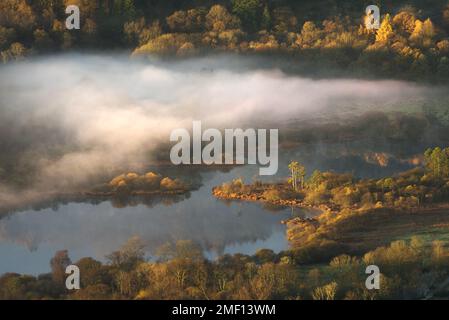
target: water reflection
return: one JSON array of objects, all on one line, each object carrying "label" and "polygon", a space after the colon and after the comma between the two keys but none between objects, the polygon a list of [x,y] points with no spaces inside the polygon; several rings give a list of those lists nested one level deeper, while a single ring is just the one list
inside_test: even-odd
[{"label": "water reflection", "polygon": [[293,215],[315,215],[313,211],[308,212],[301,210],[294,212],[289,208],[265,208],[256,203],[226,202],[214,199],[210,194],[211,187],[229,177],[217,176],[211,173],[205,175],[205,184],[199,190],[192,192],[186,199],[145,200],[138,198],[130,199],[128,203],[106,200],[95,203],[73,203],[60,204],[53,208],[22,211],[0,220],[0,268],[0,273],[9,272],[22,272],[35,274],[48,271],[48,262],[56,250],[68,249],[73,261],[85,256],[91,256],[102,261],[105,256],[118,248],[131,237],[137,235],[146,243],[149,256],[163,244],[187,239],[195,242],[202,247],[209,258],[213,258],[224,253],[238,253],[253,254],[257,249],[268,248],[278,252],[289,247],[285,235],[285,226],[279,222]]},{"label": "water reflection", "polygon": [[[211,188],[239,176],[249,183],[258,174],[257,166],[245,166],[226,171],[207,171],[195,176],[202,187],[185,195],[174,197],[136,197],[125,199],[87,199],[83,198],[59,199],[55,202],[47,202],[20,212],[14,213],[0,220],[0,273],[11,272],[37,274],[49,271],[49,260],[57,250],[68,249],[73,262],[87,255],[103,261],[105,256],[118,248],[130,238],[137,235],[146,243],[149,255],[153,254],[162,244],[179,240],[192,240],[202,247],[207,257],[213,258],[225,253],[237,253],[252,254],[261,248],[268,248],[278,252],[289,247],[285,235],[285,226],[279,222],[293,216],[307,217],[317,215],[317,211],[275,207],[254,203],[215,200],[211,195]],[[309,171],[316,169],[350,172],[359,177],[384,176],[410,168],[412,164],[390,157],[386,166],[382,165],[385,158],[380,154],[372,156],[362,152],[356,141],[343,146],[338,144],[318,144],[285,150],[280,156],[280,169],[276,177],[269,177],[269,180],[281,179],[288,175],[287,168],[289,159],[296,159],[305,164]],[[190,168],[184,168],[191,175],[187,178],[192,178]],[[181,171],[174,176],[183,176]],[[382,162],[377,164],[373,159]]]}]

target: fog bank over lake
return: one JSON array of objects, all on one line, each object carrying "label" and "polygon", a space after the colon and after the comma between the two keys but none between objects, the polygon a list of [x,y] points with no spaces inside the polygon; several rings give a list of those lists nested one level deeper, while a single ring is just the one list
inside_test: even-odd
[{"label": "fog bank over lake", "polygon": [[[271,70],[263,69],[263,58],[259,69],[247,60],[234,57],[223,57],[165,62],[131,60],[122,56],[78,55],[63,55],[3,66],[0,75],[0,127],[5,140],[12,141],[22,149],[20,156],[30,157],[39,170],[38,179],[39,188],[54,189],[68,188],[87,182],[91,177],[99,172],[119,166],[126,167],[131,163],[151,160],[157,147],[169,143],[169,133],[176,128],[190,128],[193,120],[200,120],[205,127],[228,128],[267,126],[273,128],[293,119],[333,118],[341,112],[345,118],[365,112],[399,108],[409,101],[423,101],[438,91],[426,87],[400,81],[377,81],[334,79],[315,80],[286,74],[276,69]],[[9,144],[3,141],[2,150],[7,151]]]},{"label": "fog bank over lake", "polygon": [[[79,55],[63,55],[2,66],[0,74],[0,204],[20,204],[30,200],[41,200],[44,193],[51,191],[70,191],[87,186],[99,176],[107,182],[117,170],[130,171],[137,167],[146,169],[168,156],[170,131],[177,128],[190,128],[194,120],[201,120],[204,128],[256,128],[279,129],[281,147],[279,173],[270,179],[277,182],[289,175],[288,164],[293,158],[299,161],[311,172],[315,169],[351,172],[356,176],[382,176],[410,168],[415,164],[414,159],[399,159],[392,153],[401,153],[401,146],[409,152],[405,157],[421,152],[422,145],[437,145],[432,125],[425,129],[430,140],[416,141],[406,125],[405,137],[386,138],[387,132],[373,128],[371,140],[340,127],[341,123],[359,122],[358,118],[370,113],[409,114],[422,111],[436,100],[443,100],[444,89],[397,81],[342,79],[312,79],[284,73],[278,69],[267,69],[259,57],[260,66],[246,58],[222,57],[163,62],[134,60],[121,56]],[[191,240],[200,245],[208,258],[227,253],[253,254],[261,247],[279,252],[288,248],[284,227],[280,221],[295,216],[309,216],[317,213],[285,208],[274,210],[255,203],[228,203],[212,198],[211,188],[240,176],[250,183],[257,176],[258,168],[253,165],[228,170],[177,168],[165,168],[167,175],[175,177],[182,172],[184,178],[196,178],[201,186],[183,199],[175,201],[161,201],[151,205],[140,203],[118,205],[110,201],[60,203],[56,201],[40,209],[27,208],[0,219],[0,273],[11,271],[35,274],[48,271],[48,262],[56,250],[67,249],[74,260],[87,256],[102,259],[137,234],[146,243],[148,255],[152,255],[163,244],[180,240]],[[303,126],[311,127],[311,143],[303,143],[301,133]],[[22,178],[30,183],[18,188],[12,184]],[[420,123],[412,119],[410,128],[421,131]],[[331,131],[320,130],[320,124]]]}]

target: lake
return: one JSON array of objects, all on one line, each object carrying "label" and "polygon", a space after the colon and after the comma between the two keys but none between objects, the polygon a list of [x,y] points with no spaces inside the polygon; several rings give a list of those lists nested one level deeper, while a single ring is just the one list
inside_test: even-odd
[{"label": "lake", "polygon": [[[8,182],[30,176],[29,165],[38,179],[33,186],[37,191],[68,190],[74,185],[89,184],[92,177],[116,167],[131,171],[134,163],[150,164],[152,160],[167,161],[170,132],[176,128],[186,128],[195,120],[202,120],[207,128],[254,128],[279,129],[280,139],[279,168],[277,175],[267,179],[277,181],[288,176],[288,163],[293,160],[300,161],[307,169],[308,176],[316,169],[352,173],[357,177],[383,177],[420,165],[420,156],[427,147],[448,144],[446,106],[438,101],[447,101],[447,90],[397,81],[344,79],[312,79],[271,69],[244,67],[248,61],[238,61],[230,57],[192,60],[176,63],[132,61],[125,57],[103,56],[65,55],[5,66],[0,74],[0,92],[3,104],[0,108],[0,119],[3,141],[0,157],[0,192],[9,189]],[[276,252],[289,249],[282,220],[295,216],[314,216],[316,211],[286,208],[266,208],[261,203],[227,202],[215,199],[210,192],[214,186],[241,176],[248,182],[259,175],[258,166],[244,166],[227,170],[201,170],[199,179],[202,186],[184,198],[136,199],[126,204],[115,201],[93,201],[54,203],[40,210],[30,209],[14,213],[0,219],[0,274],[7,272],[37,274],[50,271],[49,261],[57,250],[68,250],[72,261],[88,256],[105,262],[105,256],[116,250],[132,237],[139,236],[145,242],[149,260],[161,245],[179,240],[192,240],[201,246],[206,257],[213,259],[225,253],[254,254],[259,248],[268,248]],[[12,197],[22,201],[20,195],[6,193],[4,198]]]},{"label": "lake", "polygon": [[243,202],[228,202],[215,199],[211,194],[212,187],[244,173],[242,168],[237,168],[228,173],[207,172],[201,175],[205,183],[187,198],[175,203],[161,202],[148,207],[145,203],[120,208],[109,201],[105,201],[98,204],[86,203],[76,203],[60,204],[52,208],[19,212],[0,220],[0,274],[7,272],[15,272],[29,274],[37,274],[49,271],[49,261],[57,250],[68,250],[72,261],[88,256],[104,261],[106,255],[116,250],[133,236],[139,236],[147,246],[148,259],[163,244],[180,240],[192,240],[203,248],[206,257],[213,259],[221,254],[231,253],[254,254],[258,249],[265,248],[278,252],[288,248],[284,226],[280,221],[293,216],[311,217],[319,213],[315,210],[283,208],[264,208],[263,204]]}]

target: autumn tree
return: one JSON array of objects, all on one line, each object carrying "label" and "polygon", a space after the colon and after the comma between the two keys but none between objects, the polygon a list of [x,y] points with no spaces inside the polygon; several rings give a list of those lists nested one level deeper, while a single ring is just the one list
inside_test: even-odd
[{"label": "autumn tree", "polygon": [[240,20],[236,17],[229,13],[229,11],[224,7],[220,5],[213,5],[206,16],[206,20],[205,22],[207,30],[218,31],[223,31],[229,29],[236,29],[240,27]]},{"label": "autumn tree", "polygon": [[19,61],[23,59],[27,55],[28,51],[28,49],[22,44],[18,42],[15,42],[11,44],[11,45],[7,50],[0,52],[0,57],[2,62],[5,63],[9,61]]},{"label": "autumn tree", "polygon": [[31,6],[29,6],[26,0],[2,0],[0,3],[0,25],[9,28],[13,28],[19,31],[31,31],[36,23],[36,17],[33,11]]},{"label": "autumn tree", "polygon": [[272,22],[274,29],[277,33],[286,33],[290,31],[296,31],[298,27],[298,20],[296,16],[290,7],[285,6],[283,7],[278,7],[274,9],[272,15]]},{"label": "autumn tree", "polygon": [[66,271],[67,266],[71,265],[71,259],[69,258],[68,251],[66,250],[63,250],[56,252],[55,256],[51,259],[50,264],[52,272],[52,277],[54,281],[60,285],[62,285],[65,283],[66,275],[65,271]]},{"label": "autumn tree", "polygon": [[[133,52],[134,55],[151,54],[168,55],[172,55],[176,54],[181,47],[187,42],[190,41],[186,34],[181,34],[173,33],[171,34],[164,34],[153,39],[149,41],[149,42],[138,48]],[[168,182],[168,180],[165,181]]]},{"label": "autumn tree", "polygon": [[449,177],[449,148],[442,149],[439,147],[434,148],[426,150],[424,154],[425,164],[428,171],[436,178],[445,178]]},{"label": "autumn tree", "polygon": [[299,174],[301,188],[304,189],[305,185],[305,181],[306,171],[305,167],[302,165],[300,165],[298,169],[298,176]]},{"label": "autumn tree", "polygon": [[171,31],[176,32],[188,32],[186,33],[200,32],[203,27],[204,23],[205,17],[203,10],[197,9],[190,9],[192,10],[184,11],[180,10],[175,12],[171,15],[166,18],[166,21]]},{"label": "autumn tree", "polygon": [[445,39],[446,40],[439,41],[436,45],[437,48],[440,53],[443,57],[448,55],[449,53],[449,40]]},{"label": "autumn tree", "polygon": [[337,188],[336,188],[332,190],[333,202],[343,207],[349,207],[360,201],[361,193],[359,189],[356,187],[345,186]]},{"label": "autumn tree", "polygon": [[36,280],[34,277],[26,275],[21,275],[14,273],[6,273],[0,277],[0,300],[14,300],[37,299],[42,299],[42,295],[34,291],[34,287],[36,287]]},{"label": "autumn tree", "polygon": [[313,300],[335,300],[336,298],[338,284],[334,281],[321,287],[318,287],[313,290],[312,295]]},{"label": "autumn tree", "polygon": [[269,263],[271,262],[275,262],[276,256],[276,255],[272,250],[268,249],[258,249],[254,256],[259,264]]},{"label": "autumn tree", "polygon": [[293,190],[297,191],[297,187],[298,177],[297,172],[299,164],[298,162],[292,161],[289,165],[288,167],[290,171],[290,179],[289,179],[292,185]]},{"label": "autumn tree", "polygon": [[103,266],[102,263],[92,258],[83,258],[74,264],[79,267],[82,276],[80,279],[82,288],[88,288],[86,287],[102,284],[109,284],[112,280],[107,266]]},{"label": "autumn tree", "polygon": [[141,262],[144,261],[145,253],[144,249],[145,245],[141,239],[137,236],[131,238],[118,250],[107,256],[107,260],[108,259],[112,265],[117,266],[125,270],[131,269]]},{"label": "autumn tree", "polygon": [[305,182],[305,176],[306,174],[305,167],[295,161],[292,161],[288,166],[290,170],[291,174],[290,180],[292,185],[292,188],[296,191],[300,190],[298,189],[300,188],[304,188]]},{"label": "autumn tree", "polygon": [[415,27],[413,32],[410,36],[409,40],[416,46],[424,48],[429,48],[434,45],[434,38],[436,34],[435,28],[431,20],[427,19],[423,22],[418,19],[415,23]]},{"label": "autumn tree", "polygon": [[324,180],[324,176],[323,175],[319,170],[314,170],[307,183],[308,188],[313,189],[311,190],[317,189]]},{"label": "autumn tree", "polygon": [[399,33],[408,37],[412,34],[415,28],[415,24],[416,18],[413,14],[407,11],[403,11],[394,16],[392,23],[395,29],[395,30],[399,31]]},{"label": "autumn tree", "polygon": [[70,5],[75,5],[79,7],[82,13],[81,17],[83,20],[87,18],[95,18],[97,14],[100,7],[100,3],[99,0],[64,0],[64,7],[66,7]]},{"label": "autumn tree", "polygon": [[302,48],[310,48],[314,47],[316,43],[320,40],[322,32],[313,22],[309,21],[308,21],[306,22],[305,22],[302,28],[301,33],[297,42]]},{"label": "autumn tree", "polygon": [[167,243],[160,247],[157,251],[157,255],[161,260],[165,261],[173,259],[187,259],[199,261],[198,260],[203,260],[203,256],[201,247],[193,242],[188,240],[178,240],[175,244]]},{"label": "autumn tree", "polygon": [[136,20],[129,21],[124,24],[124,30],[125,42],[133,47],[138,45],[141,46],[158,37],[162,34],[162,29],[160,26],[159,21],[154,21],[149,25],[147,25],[145,18],[136,19]]},{"label": "autumn tree", "polygon": [[37,0],[33,1],[29,1],[29,2],[33,9],[36,15],[39,26],[47,30],[51,28],[52,24],[55,19],[63,18],[65,13],[65,9],[66,7],[64,1],[66,0]]},{"label": "autumn tree", "polygon": [[391,18],[389,14],[387,14],[382,21],[381,25],[376,35],[376,42],[386,43],[387,42],[394,36],[393,27],[392,28]]}]

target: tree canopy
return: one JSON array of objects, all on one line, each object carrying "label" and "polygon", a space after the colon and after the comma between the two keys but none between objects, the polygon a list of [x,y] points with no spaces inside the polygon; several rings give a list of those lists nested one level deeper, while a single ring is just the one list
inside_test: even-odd
[{"label": "tree canopy", "polygon": [[[429,6],[417,1],[399,1],[393,8],[389,1],[378,1],[383,15],[380,29],[376,31],[367,30],[364,26],[365,9],[353,0],[342,5],[339,0],[333,0],[326,6],[310,1],[233,0],[228,2],[210,0],[173,2],[132,0],[47,0],[31,1],[23,0],[5,0],[0,2],[0,57],[3,62],[20,59],[31,54],[70,50],[123,48],[132,51],[137,55],[189,56],[206,53],[213,50],[242,53],[265,53],[286,55],[309,63],[311,69],[320,70],[335,68],[354,70],[359,74],[377,75],[420,80],[430,79],[447,81],[449,77],[449,5],[443,0],[434,0],[433,5]],[[65,6],[70,4],[79,5],[81,12],[81,30],[65,30]]]}]

